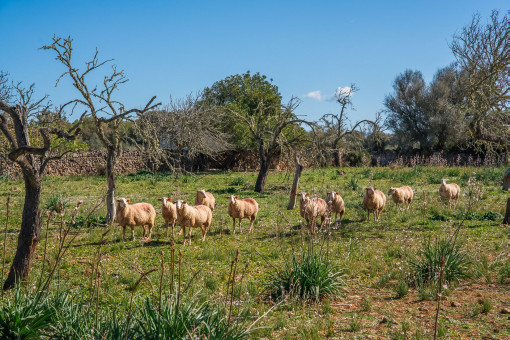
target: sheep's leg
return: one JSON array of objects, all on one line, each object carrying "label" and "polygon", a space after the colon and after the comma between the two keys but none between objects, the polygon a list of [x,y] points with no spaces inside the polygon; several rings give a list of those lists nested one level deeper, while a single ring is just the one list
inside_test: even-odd
[{"label": "sheep's leg", "polygon": [[235,234],[236,226],[235,218],[233,218],[233,234]]},{"label": "sheep's leg", "polygon": [[143,230],[143,234],[142,237],[145,237],[146,232],[146,228],[145,225],[142,225]]},{"label": "sheep's leg", "polygon": [[149,237],[148,235],[149,239],[151,239],[152,231],[152,227],[153,229],[154,223],[153,225],[152,223],[148,225]]},{"label": "sheep's leg", "polygon": [[242,221],[242,218],[239,218],[239,231],[242,235],[242,229],[241,225]]},{"label": "sheep's leg", "polygon": [[[170,236],[169,235],[169,222],[167,221],[165,221],[166,227],[166,237]],[[172,232],[173,230],[173,225],[172,227]]]},{"label": "sheep's leg", "polygon": [[132,241],[136,240],[135,239],[135,237],[134,226],[129,226],[131,227],[132,237]]},{"label": "sheep's leg", "polygon": [[189,227],[188,236],[189,241],[189,245],[191,245],[191,239],[192,227]]},{"label": "sheep's leg", "polygon": [[[174,234],[175,221],[172,221],[172,237],[173,239],[175,235]],[[167,237],[168,235],[168,228],[167,230]]]},{"label": "sheep's leg", "polygon": [[205,240],[207,229],[205,226],[201,226],[202,234],[202,242],[205,241]]},{"label": "sheep's leg", "polygon": [[255,220],[252,216],[250,219],[251,224],[250,225],[249,233],[251,233],[253,230],[254,224],[254,220]]},{"label": "sheep's leg", "polygon": [[125,240],[125,236],[126,226],[121,227],[123,228],[122,238],[123,242]]}]

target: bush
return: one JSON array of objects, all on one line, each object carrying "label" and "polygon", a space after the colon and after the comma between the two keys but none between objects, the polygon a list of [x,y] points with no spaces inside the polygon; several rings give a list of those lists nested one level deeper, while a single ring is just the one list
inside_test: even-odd
[{"label": "bush", "polygon": [[0,308],[0,338],[5,339],[24,339],[41,338],[52,325],[52,321],[55,315],[55,309],[51,307],[48,300],[39,293],[33,295],[24,293],[20,287],[16,287],[13,302],[8,299],[3,302]]},{"label": "bush", "polygon": [[336,265],[331,262],[320,252],[313,251],[313,247],[309,250],[302,250],[298,257],[294,253],[283,267],[277,268],[272,272],[268,283],[266,283],[266,288],[270,296],[274,299],[281,299],[287,296],[298,298],[302,300],[312,300],[316,302],[320,301],[324,297],[337,296],[343,283],[341,280],[343,273]]},{"label": "bush", "polygon": [[364,166],[369,166],[371,162],[371,156],[367,151],[363,150],[364,151],[349,151],[346,155],[345,153],[344,160],[349,164],[347,165],[355,167]]},{"label": "bush", "polygon": [[443,253],[445,258],[444,273],[444,282],[451,282],[456,281],[461,278],[466,277],[468,260],[466,254],[462,252],[459,246],[447,239],[439,239],[432,243],[430,239],[425,242],[415,261],[410,261],[412,272],[411,283],[421,285],[432,282],[438,282],[441,257]]}]

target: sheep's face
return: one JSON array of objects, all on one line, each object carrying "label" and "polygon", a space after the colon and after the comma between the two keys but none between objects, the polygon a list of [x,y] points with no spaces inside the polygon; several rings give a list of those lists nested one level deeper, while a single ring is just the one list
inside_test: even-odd
[{"label": "sheep's face", "polygon": [[198,190],[197,192],[197,196],[200,197],[206,198],[206,194],[205,190]]},{"label": "sheep's face", "polygon": [[388,192],[388,196],[392,196],[395,191],[395,188],[391,187],[390,188]]},{"label": "sheep's face", "polygon": [[367,196],[373,196],[375,194],[375,190],[377,190],[373,187],[368,187],[367,189],[366,187],[366,192]]},{"label": "sheep's face", "polygon": [[441,179],[441,183],[442,185],[446,185],[446,179]]},{"label": "sheep's face", "polygon": [[176,203],[176,208],[178,209],[182,209],[183,205],[183,201],[181,200],[177,200]]},{"label": "sheep's face", "polygon": [[121,198],[117,199],[117,205],[120,207],[126,207],[130,201],[129,199],[124,198]]},{"label": "sheep's face", "polygon": [[336,192],[328,192],[327,195],[327,201],[332,201],[334,200],[336,196]]},{"label": "sheep's face", "polygon": [[305,202],[309,200],[309,194],[305,193],[302,193],[298,196],[300,196],[300,200],[301,202]]},{"label": "sheep's face", "polygon": [[158,198],[158,201],[162,202],[162,205],[165,206],[171,201],[171,198],[168,198],[164,197],[162,198]]},{"label": "sheep's face", "polygon": [[238,199],[238,196],[230,195],[228,198],[230,203],[235,204],[237,199]]}]

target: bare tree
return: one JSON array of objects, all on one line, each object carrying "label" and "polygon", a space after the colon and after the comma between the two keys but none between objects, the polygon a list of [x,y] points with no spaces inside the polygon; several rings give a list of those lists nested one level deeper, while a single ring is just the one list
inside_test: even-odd
[{"label": "bare tree", "polygon": [[241,123],[248,127],[251,137],[258,145],[260,168],[254,190],[257,192],[263,192],[265,187],[267,177],[271,163],[284,151],[291,150],[304,143],[310,141],[306,134],[299,124],[305,124],[312,126],[313,124],[305,120],[297,118],[295,111],[299,103],[298,98],[292,98],[287,105],[266,105],[263,100],[260,101],[253,115],[247,115],[230,110],[231,112]]},{"label": "bare tree", "polygon": [[104,77],[103,82],[99,87],[89,81],[90,74],[106,64],[110,63],[112,59],[101,61],[98,57],[97,48],[92,59],[86,63],[83,72],[74,65],[72,44],[73,40],[69,38],[53,37],[53,44],[41,47],[56,53],[56,59],[65,67],[65,71],[61,74],[57,81],[57,85],[62,77],[69,77],[74,87],[79,92],[79,98],[71,100],[68,104],[73,104],[85,107],[94,121],[95,131],[106,150],[106,173],[107,185],[106,204],[107,208],[106,223],[113,223],[115,216],[115,166],[122,153],[122,142],[124,138],[121,127],[122,121],[130,119],[133,115],[142,114],[157,107],[160,103],[154,104],[156,97],[152,97],[141,109],[136,108],[126,109],[124,104],[115,99],[114,95],[121,85],[128,81],[123,70],[118,70],[116,65],[112,65],[112,72]]},{"label": "bare tree", "polygon": [[298,190],[299,180],[301,176],[304,166],[300,161],[300,157],[296,152],[295,157],[295,159],[296,169],[293,181],[293,185],[290,192],[289,204],[288,205],[287,210],[293,210],[296,204],[296,197],[298,193]]},{"label": "bare tree", "polygon": [[[166,151],[170,157],[168,164],[171,168],[182,167],[185,160],[190,160],[205,156],[213,158],[225,151],[232,149],[232,145],[228,142],[229,136],[219,128],[222,112],[209,105],[205,104],[201,99],[201,94],[189,95],[180,100],[173,100],[162,110],[151,111],[141,116],[137,123],[137,130],[143,141],[144,146],[159,153],[154,158],[162,158],[161,151]],[[152,142],[153,146],[145,145]],[[156,135],[156,139],[150,137]]]},{"label": "bare tree", "polygon": [[454,35],[450,47],[462,72],[463,87],[465,99],[462,104],[462,108],[469,122],[469,130],[475,144],[484,152],[491,152],[504,150],[508,153],[508,125],[509,93],[510,88],[508,83],[509,71],[508,65],[510,61],[508,31],[508,17],[504,15],[500,17],[499,11],[494,10],[487,24],[481,23],[481,18],[479,14],[474,15],[470,24],[462,28],[460,32]]},{"label": "bare tree", "polygon": [[32,132],[29,121],[37,114],[50,108],[46,97],[39,99],[34,99],[34,84],[25,89],[21,83],[9,86],[6,73],[0,72],[0,129],[4,142],[4,148],[1,156],[20,166],[25,186],[25,195],[21,225],[16,253],[8,276],[4,284],[4,289],[12,288],[16,282],[26,280],[29,275],[34,253],[39,242],[42,223],[42,216],[39,206],[42,187],[42,177],[47,166],[52,160],[61,158],[66,154],[74,150],[70,148],[56,148],[59,139],[73,141],[79,132],[78,123],[66,131],[59,128],[41,127]]},{"label": "bare tree", "polygon": [[323,135],[322,148],[328,149],[329,151],[333,152],[334,164],[336,166],[341,166],[342,159],[342,155],[346,148],[346,140],[348,136],[352,134],[364,125],[370,125],[377,129],[379,128],[381,119],[379,113],[375,121],[365,119],[349,125],[350,122],[347,113],[348,109],[353,110],[352,96],[360,89],[353,83],[346,89],[335,92],[335,101],[340,104],[340,112],[337,114],[325,114],[320,120],[320,122],[323,126],[324,133]]}]

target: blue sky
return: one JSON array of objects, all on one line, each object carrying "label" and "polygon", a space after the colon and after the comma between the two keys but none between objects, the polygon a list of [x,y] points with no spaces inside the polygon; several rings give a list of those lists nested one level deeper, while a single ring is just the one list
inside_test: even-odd
[{"label": "blue sky", "polygon": [[474,13],[479,12],[485,20],[493,9],[508,10],[505,1],[297,1],[75,1],[28,1],[0,0],[0,41],[3,48],[0,54],[0,70],[9,72],[13,80],[34,83],[39,94],[48,94],[55,104],[64,103],[77,95],[68,81],[55,88],[55,81],[63,70],[50,52],[38,48],[50,43],[53,35],[72,36],[75,56],[78,61],[86,61],[98,47],[101,58],[115,58],[115,63],[125,71],[130,80],[117,95],[129,107],[141,107],[152,95],[157,95],[159,101],[168,102],[170,97],[178,98],[198,91],[229,75],[248,71],[259,72],[273,79],[286,101],[294,95],[303,99],[297,113],[312,119],[337,111],[338,105],[329,99],[337,88],[356,83],[360,90],[353,98],[356,111],[350,115],[353,120],[374,117],[377,111],[383,109],[383,101],[396,75],[408,68],[421,70],[428,82],[438,68],[450,64],[454,59],[447,45],[453,34],[469,22]]}]

